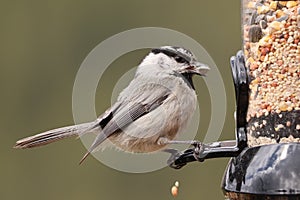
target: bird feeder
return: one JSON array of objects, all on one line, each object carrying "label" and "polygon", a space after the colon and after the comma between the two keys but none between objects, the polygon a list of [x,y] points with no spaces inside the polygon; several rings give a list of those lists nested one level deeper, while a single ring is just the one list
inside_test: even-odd
[{"label": "bird feeder", "polygon": [[189,162],[196,161],[203,161],[209,158],[226,157],[232,157],[223,177],[222,188],[227,199],[300,199],[300,88],[300,1],[250,0],[242,0],[242,32],[243,50],[238,52],[230,61],[235,89],[236,99],[236,123],[235,140],[214,142],[210,144],[194,144],[195,148],[188,149],[175,159],[171,166],[175,168],[180,168]]}]

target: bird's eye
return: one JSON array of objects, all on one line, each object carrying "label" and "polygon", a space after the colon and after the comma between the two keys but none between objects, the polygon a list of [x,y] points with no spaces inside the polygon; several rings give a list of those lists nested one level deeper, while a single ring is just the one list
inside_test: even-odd
[{"label": "bird's eye", "polygon": [[184,59],[184,58],[179,56],[175,56],[174,58],[177,62],[182,63],[188,62]]}]

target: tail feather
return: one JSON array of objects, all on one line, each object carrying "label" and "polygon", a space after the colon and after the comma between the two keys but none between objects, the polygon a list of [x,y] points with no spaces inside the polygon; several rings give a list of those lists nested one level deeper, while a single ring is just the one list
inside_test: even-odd
[{"label": "tail feather", "polygon": [[79,163],[79,165],[95,150],[107,137],[107,135],[103,134],[99,134],[96,138],[93,143],[89,149],[82,158]]},{"label": "tail feather", "polygon": [[80,161],[79,164],[79,165],[83,163],[82,162],[91,154],[89,151],[87,151]]},{"label": "tail feather", "polygon": [[25,138],[18,140],[15,145],[14,148],[20,148],[22,149],[36,147],[48,144],[62,139],[67,138],[74,136],[79,136],[89,131],[93,124],[94,123],[84,123],[86,124],[75,125],[56,129],[47,131],[42,133]]}]

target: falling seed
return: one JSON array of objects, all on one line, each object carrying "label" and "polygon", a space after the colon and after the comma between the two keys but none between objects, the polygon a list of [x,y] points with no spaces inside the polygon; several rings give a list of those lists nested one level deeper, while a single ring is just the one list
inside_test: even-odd
[{"label": "falling seed", "polygon": [[175,197],[178,195],[178,186],[177,188],[174,184],[174,186],[172,186],[171,191],[172,196]]},{"label": "falling seed", "polygon": [[176,181],[174,185],[177,187],[179,187],[179,181]]}]

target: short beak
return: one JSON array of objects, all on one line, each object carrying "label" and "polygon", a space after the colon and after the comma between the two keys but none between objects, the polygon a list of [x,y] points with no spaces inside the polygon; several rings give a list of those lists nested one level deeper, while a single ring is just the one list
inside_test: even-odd
[{"label": "short beak", "polygon": [[210,69],[207,65],[196,61],[195,61],[191,63],[190,64],[190,65],[182,69],[181,72],[182,73],[196,74],[201,76],[205,76],[206,74]]}]

